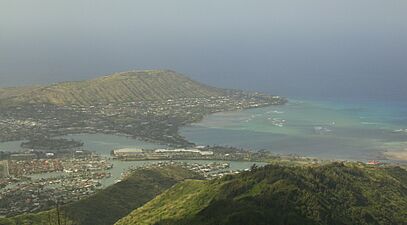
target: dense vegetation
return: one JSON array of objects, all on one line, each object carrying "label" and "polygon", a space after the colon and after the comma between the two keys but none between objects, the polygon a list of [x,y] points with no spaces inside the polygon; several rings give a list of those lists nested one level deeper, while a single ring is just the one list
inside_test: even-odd
[{"label": "dense vegetation", "polygon": [[195,179],[200,179],[200,176],[188,170],[175,166],[170,167],[142,169],[137,170],[125,180],[107,188],[88,198],[77,202],[59,207],[59,213],[55,210],[33,214],[29,214],[0,220],[0,225],[58,225],[58,214],[60,219],[60,224],[79,225],[112,225],[119,219],[125,216],[136,208],[141,206],[178,182],[188,178]]},{"label": "dense vegetation", "polygon": [[126,217],[118,221],[117,225],[141,224],[206,225],[260,225],[264,224],[283,225],[295,224],[302,225],[338,225],[375,224],[398,225],[407,224],[407,171],[398,167],[367,167],[363,165],[334,163],[328,165],[309,167],[291,167],[271,165],[235,176],[229,176],[222,179],[209,181],[186,181],[175,186],[142,207],[138,208]]},{"label": "dense vegetation", "polygon": [[21,88],[21,94],[18,93],[19,88],[0,89],[0,98],[1,102],[16,103],[46,103],[60,105],[82,105],[86,106],[98,104],[103,104],[123,102],[151,101],[158,100],[175,99],[193,97],[207,97],[225,95],[223,90],[204,85],[191,80],[186,77],[169,70],[147,70],[145,71],[134,71],[119,73],[91,80],[74,82],[65,82],[52,85],[33,88]]}]

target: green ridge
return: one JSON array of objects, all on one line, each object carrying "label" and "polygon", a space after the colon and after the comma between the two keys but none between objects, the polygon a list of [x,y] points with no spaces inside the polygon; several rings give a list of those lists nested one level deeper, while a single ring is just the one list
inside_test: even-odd
[{"label": "green ridge", "polygon": [[148,203],[132,212],[126,217],[118,221],[115,225],[149,224],[194,225],[270,225],[288,225],[292,224],[305,225],[324,225],[375,224],[398,225],[407,224],[407,172],[399,167],[374,168],[353,164],[332,163],[328,165],[312,167],[290,167],[271,165],[235,176],[229,176],[222,179],[210,181],[186,181],[175,186]]},{"label": "green ridge", "polygon": [[[62,224],[73,225],[112,225],[118,220],[126,215],[136,208],[141,206],[175,184],[186,179],[202,179],[199,175],[178,166],[171,166],[167,167],[142,169],[137,170],[129,177],[125,180],[109,187],[88,198],[66,205],[62,206],[59,213]],[[57,214],[55,209],[46,212],[42,212],[34,214],[27,214],[9,218],[0,219],[0,225],[57,225]]]},{"label": "green ridge", "polygon": [[0,89],[0,102],[11,104],[32,103],[46,103],[60,105],[91,105],[123,102],[153,100],[151,101],[184,98],[220,96],[226,94],[223,89],[214,88],[194,81],[173,71],[167,70],[148,70],[144,71],[133,71],[118,73],[91,80],[71,82],[64,82],[46,86],[34,87],[6,88]]}]

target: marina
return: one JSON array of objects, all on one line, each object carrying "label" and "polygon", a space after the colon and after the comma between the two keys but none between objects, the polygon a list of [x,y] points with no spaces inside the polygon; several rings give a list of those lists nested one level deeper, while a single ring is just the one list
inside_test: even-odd
[{"label": "marina", "polygon": [[[12,153],[10,161],[2,166],[3,174],[8,174],[18,178],[2,180],[2,191],[3,203],[12,204],[12,210],[0,207],[0,214],[14,215],[23,212],[34,212],[54,207],[55,196],[66,203],[89,196],[100,190],[123,180],[135,169],[153,166],[179,165],[201,174],[207,179],[211,179],[248,170],[255,164],[260,167],[266,163],[242,160],[241,156],[234,156],[227,160],[220,160],[224,156],[230,156],[225,153],[220,154],[206,148],[207,145],[231,146],[237,148],[250,149],[254,152],[260,151],[272,152],[281,156],[299,156],[316,157],[321,159],[360,160],[372,165],[379,165],[386,161],[403,162],[407,143],[406,129],[399,126],[407,126],[404,117],[395,121],[392,113],[379,118],[365,110],[355,111],[354,108],[333,106],[326,103],[316,102],[291,101],[285,106],[276,106],[215,114],[205,118],[202,122],[185,127],[179,133],[199,146],[188,148],[172,148],[166,145],[154,143],[115,134],[93,134],[85,133],[61,136],[61,138],[83,142],[83,146],[74,150],[73,158],[59,159],[50,152],[45,154],[46,159],[36,159],[32,151],[21,147],[22,141],[0,142],[0,151]],[[22,198],[29,199],[28,201],[13,201]]]}]

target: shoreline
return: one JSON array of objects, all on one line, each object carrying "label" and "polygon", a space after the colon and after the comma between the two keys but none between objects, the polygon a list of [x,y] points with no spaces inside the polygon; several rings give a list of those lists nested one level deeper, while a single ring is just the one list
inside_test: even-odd
[{"label": "shoreline", "polygon": [[[377,109],[388,113],[383,118],[382,122],[376,122],[381,119],[375,116],[382,111],[374,111],[376,108],[370,108],[370,101],[368,106],[361,105],[360,108],[367,109],[364,114],[354,115],[344,114],[345,118],[351,118],[353,122],[346,124],[344,126],[338,125],[339,132],[331,134],[326,135],[322,138],[330,138],[334,139],[343,137],[336,135],[341,135],[345,134],[344,138],[359,140],[359,139],[346,134],[347,130],[352,131],[353,128],[360,129],[365,129],[360,131],[361,136],[361,140],[372,145],[359,145],[352,146],[351,142],[348,146],[350,148],[343,151],[343,156],[331,157],[329,152],[326,152],[326,156],[318,156],[314,153],[318,151],[312,151],[308,154],[304,152],[298,153],[293,153],[306,157],[316,157],[322,160],[339,160],[364,161],[377,160],[385,162],[389,161],[397,163],[407,163],[407,136],[402,137],[392,131],[399,128],[403,127],[403,125],[391,123],[387,120],[392,117],[392,109]],[[274,148],[262,147],[262,145],[257,146],[239,142],[238,136],[246,134],[245,132],[251,132],[251,126],[255,126],[257,124],[252,124],[242,127],[248,129],[232,129],[236,126],[240,126],[241,121],[235,120],[237,121],[232,121],[223,128],[222,125],[216,124],[220,126],[218,127],[205,126],[205,123],[198,122],[181,127],[187,131],[181,134],[183,137],[192,142],[196,142],[201,145],[217,145],[232,146],[237,148],[250,149],[268,149],[275,154],[284,155],[290,155],[289,151],[283,153],[280,151],[272,151],[280,148]],[[320,102],[311,100],[311,102],[324,109],[332,110],[339,114],[347,110],[355,110],[354,106],[354,102],[348,103],[351,105],[347,105],[342,102],[337,106],[335,104],[332,108],[328,108]],[[209,120],[208,124],[222,120],[224,114],[227,119],[227,112],[220,112],[205,116],[203,121],[215,115],[214,121]],[[226,135],[224,143],[217,141],[217,134],[221,135],[231,129],[230,135]],[[262,141],[262,136],[266,136],[266,133],[261,130],[257,131],[252,131],[259,134],[254,134],[254,138],[259,137],[259,140]],[[401,144],[397,149],[387,147],[387,145],[391,145],[394,143],[403,142],[404,138],[406,141],[406,145]],[[364,122],[371,114],[373,122],[368,124]],[[214,131],[219,130],[219,132],[208,136],[204,135],[212,130]],[[287,102],[296,103],[298,98],[289,98]],[[356,153],[360,149],[359,153],[352,157],[351,148],[354,148]],[[211,142],[205,142],[206,138],[208,141],[214,135],[215,141]],[[332,128],[335,132],[336,126],[340,123],[333,123]],[[371,135],[364,137],[364,132],[371,132]],[[325,103],[333,104],[336,102],[323,100]],[[270,127],[277,130],[276,136],[280,135],[278,128]],[[308,129],[312,128],[312,126],[323,126],[321,125],[312,125],[310,123]],[[308,132],[307,136],[315,139],[316,135],[311,136]],[[186,137],[186,133],[193,133],[187,139]],[[300,103],[310,103],[306,100],[301,100]],[[268,136],[273,136],[274,131],[270,131]],[[244,110],[234,111],[236,112],[245,111],[254,109],[246,109]],[[380,139],[383,138],[382,142],[372,142]],[[283,127],[290,130],[290,123],[289,125]],[[347,146],[347,141],[343,140],[344,146]],[[283,107],[291,106],[289,104],[284,104]],[[294,119],[292,118],[288,119],[288,123]],[[351,157],[347,157],[347,151],[348,151]],[[268,108],[274,106],[268,106],[260,108]],[[313,124],[318,124],[317,119]],[[282,146],[282,141],[277,144]],[[216,119],[216,115],[220,115],[220,117]],[[249,135],[246,139],[252,139]],[[236,143],[230,142],[236,139]],[[303,148],[307,151],[308,146]],[[293,113],[288,111],[292,115],[288,115],[292,117]],[[242,113],[242,115],[238,114],[237,116],[244,116]],[[228,129],[228,125],[233,128]],[[323,152],[322,147],[319,151]],[[386,135],[384,136],[376,136],[378,135]],[[340,146],[336,146],[340,150]],[[335,151],[331,152],[335,155]],[[243,134],[238,133],[243,131]],[[366,117],[363,115],[367,113]],[[384,127],[377,127],[380,125]],[[285,134],[289,136],[291,134]],[[270,144],[275,146],[275,144]],[[341,120],[342,118],[337,119]]]},{"label": "shoreline", "polygon": [[[195,124],[199,124],[210,116],[213,116],[217,114],[234,113],[239,113],[239,112],[257,109],[263,109],[271,107],[287,106],[289,102],[295,102],[296,99],[289,98],[285,104],[272,105],[268,105],[263,107],[255,107],[243,109],[235,110],[229,110],[211,113],[207,114],[198,121],[192,122],[179,127],[176,134],[182,137],[186,141],[190,143],[194,146],[200,145],[192,142],[188,139],[180,132],[182,129],[194,127]],[[161,141],[143,137],[135,137],[131,135],[125,133],[115,132],[88,132],[75,132],[67,134],[55,136],[52,137],[61,137],[74,135],[93,134],[110,135],[120,137],[124,137],[130,140],[145,142],[149,144],[153,144],[165,146],[170,147],[175,147],[174,144],[168,143],[164,143]],[[366,157],[366,161],[376,158],[377,160],[386,161],[407,161],[407,151],[403,150],[386,150],[386,148],[382,148],[379,152],[383,157],[378,158],[374,155],[369,156],[371,157]],[[346,159],[342,159],[345,157],[328,157],[324,156],[320,157],[317,156],[316,158],[322,160],[357,161],[365,161],[360,157],[346,157]],[[272,153],[277,155],[287,156],[293,154],[288,152],[286,154],[278,152],[274,152],[273,149],[266,148]],[[295,154],[303,157],[316,157],[312,153],[310,154],[297,153]],[[257,149],[252,147],[247,148],[243,147],[244,150],[253,149]],[[212,146],[217,144],[206,144]],[[235,148],[239,149],[242,147],[236,147]],[[9,143],[8,142],[0,142],[1,143]],[[23,151],[28,149],[20,149]],[[78,140],[84,140],[79,138]],[[25,140],[21,140],[20,142]]]},{"label": "shoreline", "polygon": [[407,149],[403,150],[393,151],[385,151],[384,150],[383,155],[390,160],[399,161],[405,161],[406,164],[407,162]]}]

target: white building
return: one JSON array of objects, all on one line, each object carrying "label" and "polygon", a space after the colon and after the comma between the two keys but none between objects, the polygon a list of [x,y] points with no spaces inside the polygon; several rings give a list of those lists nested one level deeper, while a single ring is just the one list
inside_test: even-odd
[{"label": "white building", "polygon": [[143,153],[143,150],[142,149],[130,148],[124,148],[122,149],[118,149],[113,151],[113,154],[116,156],[125,156],[138,155]]}]

